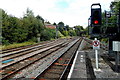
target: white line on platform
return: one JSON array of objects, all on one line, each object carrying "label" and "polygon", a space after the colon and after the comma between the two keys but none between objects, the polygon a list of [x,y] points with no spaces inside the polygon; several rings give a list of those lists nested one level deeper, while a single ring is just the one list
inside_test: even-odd
[{"label": "white line on platform", "polygon": [[80,62],[83,62],[83,55],[81,55]]},{"label": "white line on platform", "polygon": [[75,64],[79,51],[77,51],[76,55],[71,68],[69,74],[67,78],[67,80],[70,80],[72,74]]}]

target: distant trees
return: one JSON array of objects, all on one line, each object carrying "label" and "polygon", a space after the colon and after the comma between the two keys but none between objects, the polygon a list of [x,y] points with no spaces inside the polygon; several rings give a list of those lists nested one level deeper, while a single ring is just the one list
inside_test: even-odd
[{"label": "distant trees", "polygon": [[45,26],[44,23],[44,19],[40,16],[38,15],[35,17],[33,12],[31,11],[33,10],[27,9],[26,14],[22,17],[24,18],[19,18],[9,15],[7,15],[3,9],[2,12],[2,38],[1,36],[2,42],[3,44],[7,44],[18,43],[30,40],[33,41],[37,42],[37,38],[38,36],[42,39],[40,40],[48,40],[52,38],[55,38],[55,30],[46,29],[44,26]]},{"label": "distant trees", "polygon": [[[28,8],[26,11],[26,12],[22,18],[18,18],[14,16],[10,15],[8,15],[5,11],[1,9],[1,13],[0,14],[2,14],[2,36],[0,36],[0,39],[2,39],[2,44],[6,44],[4,45],[15,43],[19,43],[27,41],[32,41],[37,42],[37,40],[38,38],[43,41],[45,40],[49,40],[53,38],[56,38],[56,30],[54,29],[50,29],[45,27],[45,23],[44,19],[39,15],[35,16],[34,17],[34,13]],[[58,36],[58,37],[71,36],[81,36],[83,30],[84,30],[82,26],[76,26],[73,28],[69,27],[69,25],[66,25],[62,22],[57,23],[59,24],[53,23],[55,24],[52,24],[57,26]],[[48,24],[50,24],[49,20],[48,22],[46,22]]]},{"label": "distant trees", "polygon": [[3,43],[7,43],[20,42],[24,41],[26,38],[27,33],[26,32],[24,28],[23,26],[22,28],[22,20],[17,18],[13,16],[9,16],[5,13],[6,12],[2,10],[2,17],[3,15],[2,24],[2,35],[3,41],[2,39]]},{"label": "distant trees", "polygon": [[41,31],[41,39],[42,41],[49,40],[52,38],[55,39],[56,35],[56,31],[54,29],[46,28],[45,29]]},{"label": "distant trees", "polygon": [[[43,26],[44,26],[43,20],[44,21],[39,15],[36,17],[34,16],[33,12],[30,10],[28,8],[26,14],[24,15],[23,20],[25,22],[23,23],[27,29],[28,32],[28,35],[27,36],[28,39],[34,39],[35,41],[37,41],[37,38],[36,37],[37,37],[38,34],[41,34],[41,32],[43,30]],[[36,39],[35,39],[36,38]]]},{"label": "distant trees", "polygon": [[[111,33],[111,31],[115,32],[114,29],[117,28],[117,14],[118,14],[118,11],[120,7],[120,1],[119,2],[115,2],[113,1],[113,2],[111,2],[111,4],[110,4],[110,12],[111,12],[111,14],[114,14],[114,15],[111,15],[111,17],[107,18],[105,17],[105,12],[102,13],[102,27],[101,27],[102,28],[102,32],[106,33],[106,32],[110,32]],[[108,20],[108,23],[111,23],[111,24],[106,24]],[[106,20],[107,19],[107,21]],[[112,30],[110,31],[110,30]],[[116,15],[115,14],[116,14]],[[114,28],[113,28],[114,27]]]},{"label": "distant trees", "polygon": [[75,30],[71,29],[69,31],[69,35],[72,36],[77,36]]},{"label": "distant trees", "polygon": [[84,30],[83,26],[81,26],[77,25],[79,26],[74,26],[76,34],[78,35],[76,36],[82,36],[82,34]]},{"label": "distant trees", "polygon": [[[118,13],[120,6],[120,1],[118,2],[111,2],[110,6],[110,10],[111,8],[112,13],[118,14],[119,12]],[[112,15],[109,21],[112,23],[116,23],[117,21],[117,15]],[[112,24],[112,26],[118,26],[116,24]]]},{"label": "distant trees", "polygon": [[65,25],[63,22],[59,22],[58,25],[58,30],[65,36],[80,36],[78,35],[77,35],[76,31],[72,28],[69,27],[69,25]]}]

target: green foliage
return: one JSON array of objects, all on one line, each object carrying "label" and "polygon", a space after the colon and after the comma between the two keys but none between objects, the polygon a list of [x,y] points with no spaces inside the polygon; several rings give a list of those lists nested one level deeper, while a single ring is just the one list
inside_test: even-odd
[{"label": "green foliage", "polygon": [[62,32],[64,36],[68,36],[68,31],[62,31]]},{"label": "green foliage", "polygon": [[[106,22],[105,13],[103,11],[102,16],[102,28],[101,26],[102,30],[102,34],[103,33],[106,31],[107,27],[117,27],[117,23],[116,25],[117,19],[117,15],[111,15],[110,19],[109,17],[108,19],[108,23],[113,23],[111,24],[106,24]],[[118,14],[118,11],[120,7],[120,1],[118,2],[111,2],[110,7],[111,10],[109,10],[113,13],[111,14]]]},{"label": "green foliage", "polygon": [[[7,41],[8,39],[10,43],[16,42],[20,42],[24,40],[26,38],[22,35],[27,35],[25,34],[24,33],[24,29],[22,29],[21,20],[17,18],[12,16],[7,16],[6,14],[5,19],[3,16],[2,29],[2,35]],[[3,14],[4,16],[4,13]]]},{"label": "green foliage", "polygon": [[37,42],[37,37],[32,37],[29,41]]},{"label": "green foliage", "polygon": [[58,27],[64,27],[64,23],[63,22],[59,22],[58,25]]},{"label": "green foliage", "polygon": [[120,1],[118,2],[113,2],[115,1],[111,2],[110,7],[112,12],[116,13],[117,14],[120,7]]},{"label": "green foliage", "polygon": [[46,40],[50,40],[51,38],[55,38],[56,35],[56,31],[53,29],[45,28],[41,33],[41,40],[45,41]]},{"label": "green foliage", "polygon": [[32,45],[36,43],[32,41],[28,41],[26,42],[19,43],[15,43],[8,45],[6,45],[2,46],[3,51],[5,49],[15,48],[24,46],[28,45]]},{"label": "green foliage", "polygon": [[69,35],[72,36],[76,36],[76,34],[75,30],[69,30]]},{"label": "green foliage", "polygon": [[[37,38],[40,37],[40,40],[43,40],[41,41],[46,40],[55,39],[56,37],[56,30],[54,29],[45,28],[44,19],[40,16],[39,15],[35,16],[34,17],[34,13],[28,8],[26,11],[26,12],[23,17],[24,18],[18,18],[14,16],[8,15],[7,14],[4,10],[1,10],[2,16],[2,37],[0,39],[2,39],[3,46],[4,45],[6,45],[16,43],[21,43],[26,41],[30,41],[37,42]],[[66,27],[63,22],[59,22],[58,25],[58,38],[66,36],[76,36],[77,33],[73,29],[68,26],[70,25],[66,25]],[[57,25],[55,22],[54,25]],[[81,26],[81,30],[83,29]],[[51,22],[46,22],[49,23]]]},{"label": "green foliage", "polygon": [[74,29],[75,27],[75,31],[77,35],[78,36],[82,36],[83,30],[84,30],[83,26],[75,26]]},{"label": "green foliage", "polygon": [[6,39],[1,37],[0,39],[2,40],[2,44],[9,45],[9,43],[10,45],[9,40],[4,40]]},{"label": "green foliage", "polygon": [[[58,25],[58,29],[61,33],[61,34],[65,36],[69,36],[73,34],[72,33],[70,30],[70,32],[68,31],[72,28],[68,27],[70,26],[68,25],[65,26],[63,22],[59,22]],[[70,34],[69,35],[69,33],[70,33]]]},{"label": "green foliage", "polygon": [[2,12],[3,20],[2,18],[3,22],[2,20],[2,35],[3,39],[2,43],[5,44],[17,42],[16,43],[27,41],[30,40],[32,40],[36,42],[37,40],[37,34],[41,34],[41,32],[44,28],[43,25],[44,27],[44,22],[43,18],[38,15],[39,16],[35,17],[32,11],[28,9],[27,9],[26,13],[23,18],[18,18],[13,16],[7,15],[3,9]]},{"label": "green foliage", "polygon": [[63,31],[65,31],[64,23],[63,22],[59,22],[58,25],[58,27],[57,27],[60,32],[64,35]]},{"label": "green foliage", "polygon": [[[27,12],[24,17],[23,20],[25,20],[25,24],[23,25],[26,25],[28,32],[27,38],[32,39],[33,37],[37,37],[37,34],[41,33],[41,32],[43,28],[42,29],[43,25],[43,20],[40,16],[34,17],[33,12],[32,11],[28,9]],[[28,23],[29,23],[29,24],[28,25]]]},{"label": "green foliage", "polygon": [[59,31],[58,32],[58,38],[63,37],[65,36]]},{"label": "green foliage", "polygon": [[65,28],[65,30],[69,31],[70,27],[69,29],[69,25],[66,25]]}]

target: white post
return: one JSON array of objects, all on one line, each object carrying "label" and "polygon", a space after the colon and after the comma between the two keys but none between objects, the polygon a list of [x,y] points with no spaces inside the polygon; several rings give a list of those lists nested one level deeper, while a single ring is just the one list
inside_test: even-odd
[{"label": "white post", "polygon": [[98,69],[98,50],[95,50],[96,62],[96,69]]},{"label": "white post", "polygon": [[[95,53],[96,61],[96,68],[98,71],[98,51],[99,50],[95,49]],[[97,40],[97,38],[94,39]]]}]

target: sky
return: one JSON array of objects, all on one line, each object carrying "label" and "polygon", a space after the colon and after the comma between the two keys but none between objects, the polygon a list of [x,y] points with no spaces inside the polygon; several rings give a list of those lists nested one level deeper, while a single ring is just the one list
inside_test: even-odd
[{"label": "sky", "polygon": [[39,15],[43,17],[46,20],[44,21],[48,21],[53,24],[54,22],[57,23],[62,22],[60,21],[64,22],[65,25],[69,25],[71,27],[78,25],[80,25],[84,27],[84,28],[87,27],[88,23],[88,18],[90,17],[91,11],[91,5],[94,3],[100,3],[102,8],[102,12],[104,12],[104,10],[109,10],[110,3],[115,0],[0,0],[1,4],[0,3],[0,8],[1,8],[6,11],[7,14],[9,15],[13,15],[13,16],[21,18],[26,12],[27,8],[28,8],[33,11],[33,12],[35,16]]}]

